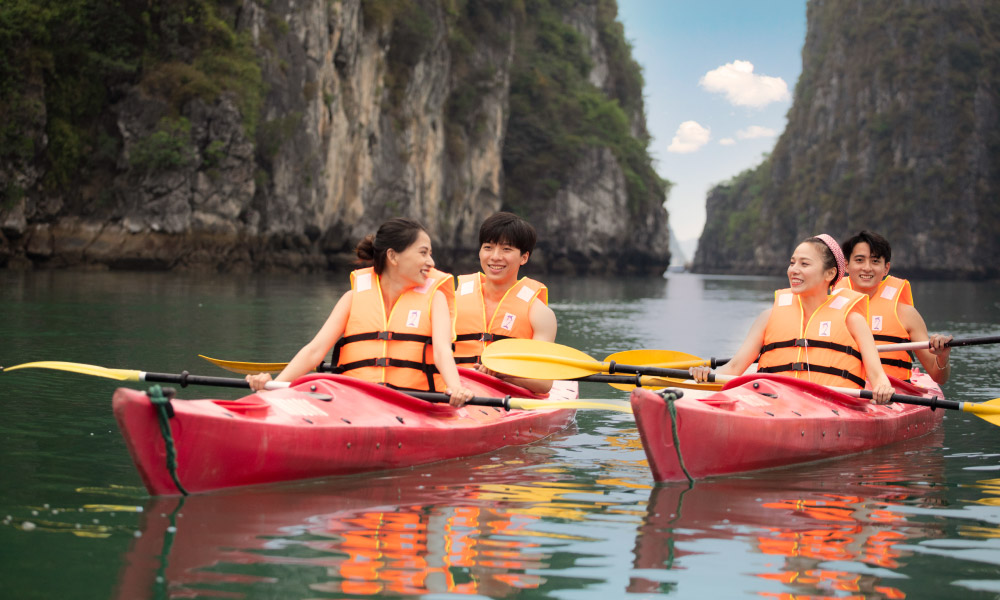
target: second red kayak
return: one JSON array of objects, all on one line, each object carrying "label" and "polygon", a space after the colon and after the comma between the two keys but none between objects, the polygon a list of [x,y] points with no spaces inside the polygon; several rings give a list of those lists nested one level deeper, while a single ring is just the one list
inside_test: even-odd
[{"label": "second red kayak", "polygon": [[[167,422],[177,457],[173,475],[167,463],[168,453],[157,410],[145,392],[120,387],[113,396],[113,412],[146,488],[153,495],[180,495],[179,483],[190,494],[241,486],[390,469],[485,453],[501,447],[535,442],[570,425],[576,412],[571,409],[510,410],[470,405],[457,409],[445,404],[433,404],[391,389],[341,375],[313,375],[302,378],[289,388],[252,394],[238,400],[171,400]],[[478,396],[531,396],[528,392],[477,372],[461,368],[464,384]],[[549,396],[550,400],[574,400],[578,394],[577,382],[556,382]]]},{"label": "second red kayak", "polygon": [[[667,401],[649,389],[637,388],[632,392],[631,401],[641,439],[654,479],[663,482],[705,478],[783,466],[856,453],[926,434],[940,425],[944,411],[905,404],[875,405],[816,384],[782,376],[752,374],[728,382],[721,391],[706,393],[684,389],[684,396],[673,403],[676,425]],[[898,393],[942,398],[941,390],[926,374],[920,373],[913,380],[921,386],[895,381]]]}]

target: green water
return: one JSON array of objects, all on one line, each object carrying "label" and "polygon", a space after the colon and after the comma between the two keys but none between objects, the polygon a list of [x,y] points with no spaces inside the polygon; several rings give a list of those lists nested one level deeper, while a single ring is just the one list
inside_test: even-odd
[{"label": "green water", "polygon": [[[67,373],[25,370],[0,374],[0,589],[10,598],[289,598],[448,597],[589,598],[649,597],[882,598],[995,598],[1000,590],[1000,429],[977,418],[951,412],[939,431],[904,445],[803,467],[684,485],[653,486],[632,420],[626,415],[581,410],[575,426],[540,443],[464,460],[387,473],[167,500],[147,497],[110,413],[110,396],[119,382]],[[344,277],[213,276],[137,273],[0,272],[0,365],[38,360],[64,360],[126,369],[223,375],[196,355],[254,361],[286,361],[318,328],[345,287]],[[560,327],[558,341],[599,358],[629,348],[666,348],[706,356],[729,356],[782,279],[673,276],[667,279],[547,279]],[[995,283],[914,282],[914,297],[931,330],[967,337],[1000,334],[1000,287]],[[977,401],[1000,397],[1000,345],[954,349],[953,378],[944,388],[950,400]],[[626,397],[605,385],[584,384],[583,397]],[[210,389],[205,395],[239,398],[241,391]]]}]

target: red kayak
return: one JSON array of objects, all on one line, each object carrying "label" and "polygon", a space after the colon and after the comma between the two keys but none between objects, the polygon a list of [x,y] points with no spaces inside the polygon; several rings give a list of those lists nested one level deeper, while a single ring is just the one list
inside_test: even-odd
[{"label": "red kayak", "polygon": [[[339,375],[308,375],[286,389],[259,392],[237,400],[172,400],[169,406],[174,415],[167,420],[176,452],[176,478],[186,492],[193,493],[242,486],[349,474],[410,466],[485,453],[502,447],[531,443],[569,426],[576,412],[570,409],[512,410],[471,405],[456,409],[446,404],[433,404],[392,389]],[[156,409],[145,392],[121,387],[113,394],[113,412],[144,483],[151,495],[177,495],[181,493],[167,465],[168,451]],[[472,370],[459,369],[466,386],[478,396],[502,396],[531,397],[529,392]],[[554,400],[574,400],[578,394],[577,382],[556,382],[547,398]]]},{"label": "red kayak", "polygon": [[[856,453],[926,434],[940,425],[944,411],[906,404],[875,405],[816,384],[778,375],[752,374],[733,379],[717,392],[684,391],[684,396],[676,402],[678,448],[674,441],[673,421],[667,403],[659,394],[638,387],[631,394],[631,403],[646,456],[655,481],[684,481],[689,476],[696,479],[784,466]],[[893,379],[897,393],[942,398],[940,388],[924,373],[914,376],[915,385]]]}]

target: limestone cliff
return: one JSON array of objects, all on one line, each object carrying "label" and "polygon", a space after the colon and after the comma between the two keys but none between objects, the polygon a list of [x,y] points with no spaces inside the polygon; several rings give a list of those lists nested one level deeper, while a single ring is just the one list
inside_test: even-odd
[{"label": "limestone cliff", "polygon": [[[0,87],[0,107],[19,110],[20,125],[0,132],[0,266],[21,266],[247,270],[345,268],[357,241],[393,215],[416,217],[430,228],[439,265],[457,270],[474,268],[479,222],[497,209],[513,209],[534,221],[541,239],[533,270],[662,272],[670,260],[664,183],[650,168],[638,70],[628,54],[613,0],[562,1],[358,0],[188,0],[176,14],[173,4],[113,10],[85,3],[95,27],[116,18],[118,27],[87,34],[35,23],[12,49],[25,58],[56,55],[49,61],[8,59],[0,68],[22,85]],[[522,141],[533,137],[531,94],[557,94],[562,106],[584,107],[568,133],[569,148],[547,130],[550,153],[531,154]],[[569,83],[543,80],[545,65],[531,60],[547,52],[565,55],[580,67]],[[78,76],[61,70],[60,47],[103,53],[101,61],[85,63]],[[74,80],[95,102],[68,108],[62,89]],[[558,48],[548,48],[547,26],[558,31]],[[67,36],[65,43],[45,45],[35,38]],[[623,77],[625,63],[639,79]]]},{"label": "limestone cliff", "polygon": [[711,190],[707,203],[707,220],[692,267],[701,272],[781,274],[797,241],[823,231],[842,239],[864,227],[884,234],[893,245],[892,264],[896,272],[917,276],[976,278],[1000,276],[1000,268],[992,258],[1000,255],[1000,62],[1000,4],[984,0],[947,1],[929,0],[855,2],[840,0],[810,0],[807,11],[808,31],[802,53],[803,67],[785,129],[769,158],[761,165]]}]

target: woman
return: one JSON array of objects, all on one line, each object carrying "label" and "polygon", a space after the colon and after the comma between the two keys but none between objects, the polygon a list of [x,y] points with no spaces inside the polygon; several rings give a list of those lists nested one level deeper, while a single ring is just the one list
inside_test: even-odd
[{"label": "woman", "polygon": [[[351,272],[351,289],[340,298],[323,326],[313,339],[301,349],[278,376],[277,381],[293,381],[315,368],[335,345],[333,363],[337,365],[335,372],[400,389],[443,390],[450,396],[450,404],[458,408],[473,397],[473,393],[461,383],[451,350],[452,338],[451,306],[454,300],[453,276],[434,269],[430,237],[421,225],[409,219],[397,218],[385,222],[375,234],[368,236],[358,244],[356,251],[360,263],[373,265]],[[246,377],[253,390],[261,390],[271,378],[266,372]]]},{"label": "woman", "polygon": [[[848,290],[836,290],[832,295],[829,290],[845,274],[846,262],[839,246],[830,235],[822,234],[803,241],[794,251],[787,270],[790,288],[776,291],[774,305],[762,312],[754,322],[746,339],[730,361],[716,372],[720,374],[740,375],[758,358],[758,372],[779,373],[825,385],[864,388],[866,374],[871,386],[875,404],[887,404],[894,390],[882,367],[872,334],[867,322],[867,296]],[[706,381],[709,367],[692,367],[689,372],[696,381]]]}]

